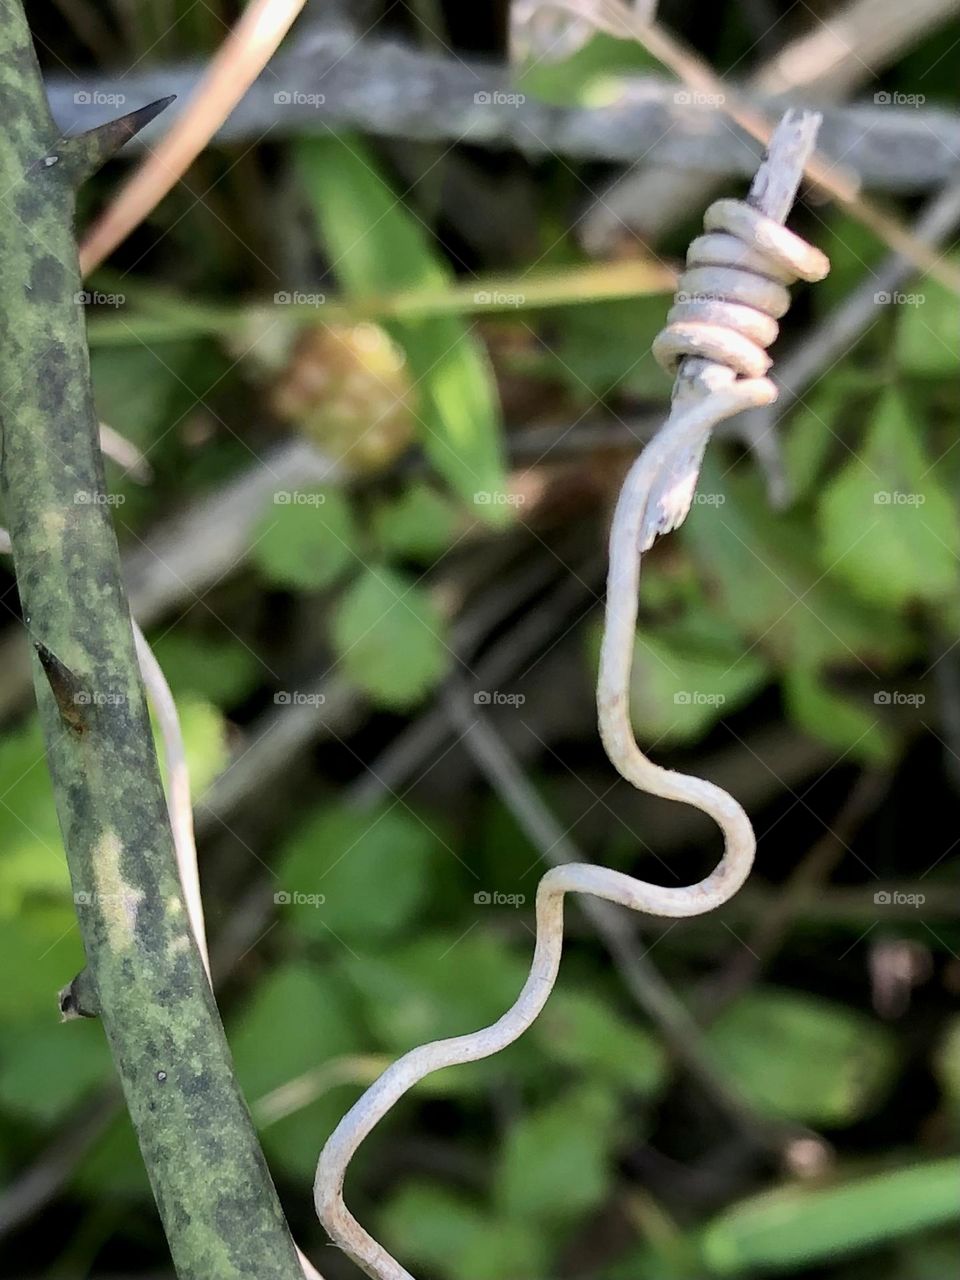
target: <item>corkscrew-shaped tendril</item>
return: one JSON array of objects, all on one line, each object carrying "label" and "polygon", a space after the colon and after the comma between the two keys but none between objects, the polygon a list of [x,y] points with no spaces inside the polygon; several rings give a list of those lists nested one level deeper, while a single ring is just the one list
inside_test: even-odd
[{"label": "corkscrew-shaped tendril", "polygon": [[657,360],[677,376],[670,417],[628,472],[613,518],[604,634],[598,684],[598,712],[601,737],[611,762],[633,786],[655,795],[692,804],[712,817],[724,833],[724,853],[717,867],[701,883],[681,888],[660,887],[607,868],[578,863],[554,867],[541,878],[536,895],[536,945],[530,972],[516,1003],[491,1027],[415,1048],[393,1062],[341,1120],[319,1157],[314,1190],[317,1212],[332,1240],[375,1280],[413,1280],[409,1272],[366,1232],[347,1209],[342,1195],[345,1170],[359,1145],[381,1119],[415,1084],[439,1069],[490,1057],[517,1039],[540,1014],[557,978],[563,942],[563,898],[568,892],[589,894],[640,912],[669,917],[692,917],[721,905],[743,884],[752,864],[756,839],[742,806],[715,784],[658,767],[645,757],[635,740],[629,714],[629,689],[636,626],[641,555],[659,535],[679,525],[689,511],[705,445],[714,426],[739,411],[773,402],[777,389],[765,375],[771,362],[766,352],[789,301],[785,286],[796,279],[821,280],[830,267],[825,256],[783,227],[819,125],[819,116],[787,114],[777,129],[745,203],[721,199],[706,211],[706,234],[694,240],[667,327],[653,345]]}]

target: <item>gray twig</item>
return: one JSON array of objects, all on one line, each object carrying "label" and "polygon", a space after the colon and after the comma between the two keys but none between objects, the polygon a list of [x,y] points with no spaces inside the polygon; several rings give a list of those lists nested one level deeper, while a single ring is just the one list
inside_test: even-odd
[{"label": "gray twig", "polygon": [[[400,43],[368,37],[359,41],[346,30],[310,30],[272,63],[270,73],[259,78],[215,137],[220,144],[249,143],[269,132],[276,137],[348,128],[379,136],[517,149],[524,154],[634,163],[640,153],[653,162],[681,169],[747,177],[757,168],[757,143],[724,121],[713,108],[677,104],[674,80],[649,75],[626,81],[619,102],[602,108],[557,108],[527,96],[519,103],[513,73],[501,64],[422,52]],[[819,144],[823,153],[855,168],[865,186],[893,191],[914,191],[940,184],[960,167],[960,119],[951,111],[868,104],[851,107],[825,106]],[[92,73],[79,84],[75,76],[50,75],[47,83],[56,119],[64,126],[83,127],[98,123],[110,110],[95,104],[116,93],[137,101],[173,92],[179,97],[171,116],[189,99],[203,70],[196,64],[140,66],[126,75]],[[741,96],[753,106],[777,113],[784,101],[745,90]],[[147,130],[141,142],[148,147],[156,137]]]}]

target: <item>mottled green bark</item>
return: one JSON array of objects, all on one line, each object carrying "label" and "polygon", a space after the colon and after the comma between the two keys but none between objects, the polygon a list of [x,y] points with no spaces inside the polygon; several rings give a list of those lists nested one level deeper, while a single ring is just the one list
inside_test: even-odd
[{"label": "mottled green bark", "polygon": [[[0,0],[0,404],[2,489],[24,615],[34,653],[35,684],[88,967],[180,1280],[291,1280],[302,1275],[273,1186],[236,1082],[221,1024],[188,927],[138,668],[97,438],[73,229],[74,183],[114,145],[102,137],[64,145],[52,122],[20,0]],[[114,143],[136,125],[115,129]]]}]

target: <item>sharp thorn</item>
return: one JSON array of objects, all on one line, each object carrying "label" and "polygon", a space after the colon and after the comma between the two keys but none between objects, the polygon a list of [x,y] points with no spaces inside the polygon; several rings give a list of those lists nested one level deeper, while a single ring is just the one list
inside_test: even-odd
[{"label": "sharp thorn", "polygon": [[176,95],[169,95],[83,133],[61,139],[42,163],[47,166],[58,164],[68,173],[74,186],[78,186],[95,172],[175,100]]},{"label": "sharp thorn", "polygon": [[79,735],[88,728],[83,709],[89,702],[89,696],[74,673],[67,668],[55,654],[40,642],[34,640],[34,647],[57,705],[61,721]]}]

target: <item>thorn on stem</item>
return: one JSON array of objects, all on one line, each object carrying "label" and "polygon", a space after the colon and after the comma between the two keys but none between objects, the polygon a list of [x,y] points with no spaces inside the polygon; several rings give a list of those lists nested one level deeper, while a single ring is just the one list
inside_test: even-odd
[{"label": "thorn on stem", "polygon": [[45,157],[43,163],[47,166],[58,161],[64,166],[73,185],[77,187],[111,158],[133,137],[175,100],[176,95],[169,95],[78,135],[61,139],[50,156]]},{"label": "thorn on stem", "polygon": [[62,721],[77,734],[82,734],[87,727],[83,709],[88,700],[84,690],[77,677],[57,658],[55,654],[39,641],[34,641],[34,646],[56,702]]},{"label": "thorn on stem", "polygon": [[99,998],[95,989],[92,977],[88,969],[84,968],[72,981],[58,993],[58,1002],[62,1022],[81,1018],[94,1018],[99,1016],[100,1012]]}]

